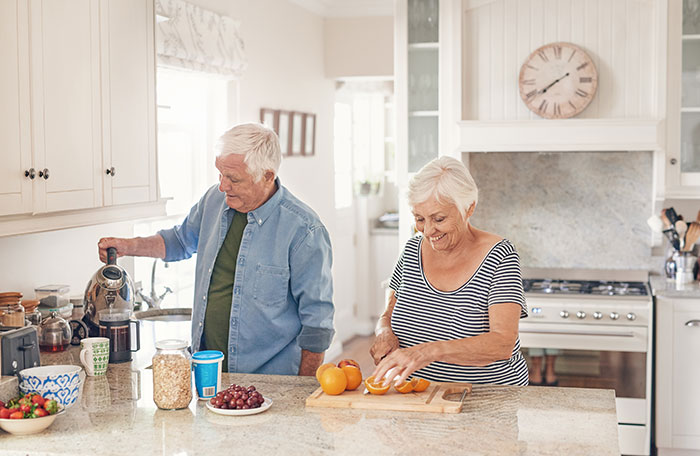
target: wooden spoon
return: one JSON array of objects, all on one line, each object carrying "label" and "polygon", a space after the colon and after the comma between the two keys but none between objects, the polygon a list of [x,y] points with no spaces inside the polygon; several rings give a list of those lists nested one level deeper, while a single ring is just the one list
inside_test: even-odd
[{"label": "wooden spoon", "polygon": [[[670,221],[666,215],[666,209],[662,209],[660,216],[661,219],[663,223],[665,229],[671,228],[671,224]],[[699,218],[700,216],[700,210],[698,216]]]},{"label": "wooden spoon", "polygon": [[700,223],[696,222],[692,222],[689,227],[685,235],[685,240],[684,244],[683,251],[691,251],[694,245],[700,238]]}]

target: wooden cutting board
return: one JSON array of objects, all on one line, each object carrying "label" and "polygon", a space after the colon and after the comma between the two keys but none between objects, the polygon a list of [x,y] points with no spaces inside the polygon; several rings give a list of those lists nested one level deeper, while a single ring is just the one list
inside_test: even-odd
[{"label": "wooden cutting board", "polygon": [[432,382],[425,391],[418,393],[414,392],[403,394],[396,391],[393,387],[383,395],[363,394],[364,385],[360,385],[355,391],[346,391],[342,394],[333,396],[325,394],[320,387],[306,399],[306,407],[348,408],[385,410],[409,411],[447,413],[461,413],[463,402],[472,389],[472,384],[466,383],[448,383]]}]

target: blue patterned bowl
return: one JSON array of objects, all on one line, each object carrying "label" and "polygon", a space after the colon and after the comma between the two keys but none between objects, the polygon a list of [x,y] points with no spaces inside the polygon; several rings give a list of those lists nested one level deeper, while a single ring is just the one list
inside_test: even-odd
[{"label": "blue patterned bowl", "polygon": [[80,366],[68,365],[54,365],[50,366],[44,366],[25,369],[19,372],[20,380],[20,389],[24,395],[29,392],[36,392],[47,398],[53,399],[64,406],[69,407],[76,402],[80,394],[82,385],[84,381],[85,374]]}]

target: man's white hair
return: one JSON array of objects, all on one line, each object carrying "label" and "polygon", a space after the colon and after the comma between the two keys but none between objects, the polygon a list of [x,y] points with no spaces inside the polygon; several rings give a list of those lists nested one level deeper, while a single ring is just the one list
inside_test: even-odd
[{"label": "man's white hair", "polygon": [[433,160],[427,164],[410,180],[408,188],[408,203],[412,208],[434,197],[440,204],[451,203],[455,205],[464,219],[469,208],[472,204],[476,205],[478,198],[478,189],[471,175],[465,165],[460,161],[451,157],[444,156]]},{"label": "man's white hair", "polygon": [[244,155],[244,162],[254,181],[258,183],[266,171],[270,170],[277,174],[281,161],[281,154],[279,140],[275,132],[263,124],[257,123],[244,123],[232,127],[219,137],[215,149],[219,157],[224,157],[231,154],[239,154]]}]

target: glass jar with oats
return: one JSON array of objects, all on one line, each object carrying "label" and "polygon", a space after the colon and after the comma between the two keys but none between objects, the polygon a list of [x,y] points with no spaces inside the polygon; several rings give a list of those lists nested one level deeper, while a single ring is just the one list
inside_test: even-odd
[{"label": "glass jar with oats", "polygon": [[153,385],[153,393],[154,401],[158,408],[169,410],[186,408],[192,400],[191,358],[187,348],[188,344],[185,340],[169,339],[156,342],[156,352],[152,359]]}]

